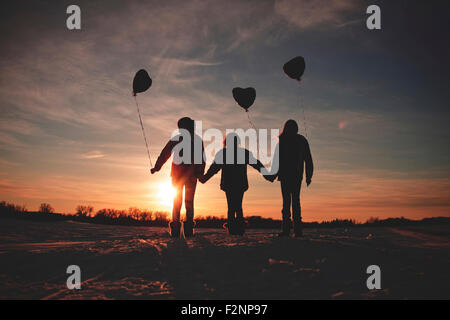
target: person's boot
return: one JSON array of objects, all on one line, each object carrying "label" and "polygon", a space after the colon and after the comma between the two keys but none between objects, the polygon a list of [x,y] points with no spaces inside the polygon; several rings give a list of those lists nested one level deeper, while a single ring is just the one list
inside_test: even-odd
[{"label": "person's boot", "polygon": [[224,224],[224,228],[227,230],[227,234],[230,235],[235,235],[235,224],[233,220],[228,220],[228,222]]},{"label": "person's boot", "polygon": [[294,236],[297,237],[303,237],[302,223],[301,221],[299,222],[294,222]]},{"label": "person's boot", "polygon": [[195,225],[194,221],[185,221],[183,224],[183,229],[185,238],[188,238],[193,236],[194,234],[194,225]]},{"label": "person's boot", "polygon": [[291,221],[290,219],[288,220],[286,219],[282,221],[282,231],[283,232],[279,233],[279,237],[289,237],[290,235],[291,225]]},{"label": "person's boot", "polygon": [[241,236],[245,234],[245,221],[242,219],[237,219],[235,222],[235,234]]},{"label": "person's boot", "polygon": [[171,237],[175,238],[179,238],[180,236],[181,227],[181,223],[178,221],[173,221],[169,223],[169,225],[170,233]]}]

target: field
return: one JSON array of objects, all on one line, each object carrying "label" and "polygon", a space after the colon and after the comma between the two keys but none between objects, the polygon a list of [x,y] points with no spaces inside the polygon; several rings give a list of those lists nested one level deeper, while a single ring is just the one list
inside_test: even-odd
[{"label": "field", "polygon": [[[278,238],[275,230],[251,230],[243,237],[227,236],[223,230],[199,229],[193,239],[170,239],[165,228],[110,226],[68,221],[49,222],[22,221],[5,219],[0,221],[0,299],[387,299],[450,298],[450,230],[448,226],[439,226],[391,228],[305,229],[305,238]],[[82,283],[80,290],[68,290],[66,286],[66,267],[77,264],[81,269]],[[374,264],[381,267],[381,290],[368,290],[366,286],[366,267]]]}]

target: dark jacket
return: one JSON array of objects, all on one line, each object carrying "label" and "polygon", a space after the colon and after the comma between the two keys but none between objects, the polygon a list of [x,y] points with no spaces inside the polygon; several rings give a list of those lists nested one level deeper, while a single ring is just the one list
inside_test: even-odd
[{"label": "dark jacket", "polygon": [[[171,174],[172,178],[178,179],[181,178],[198,178],[203,176],[205,166],[204,147],[202,139],[197,135],[194,134],[194,139],[191,139],[191,154],[189,163],[184,163],[184,161],[180,160],[183,155],[184,150],[173,152],[176,146],[180,144],[183,140],[183,135],[178,135],[169,140],[159,156],[155,165],[155,168],[159,171],[164,164],[170,157],[174,153],[174,159],[172,163]],[[201,151],[195,152],[195,146],[201,146]],[[198,159],[195,159],[196,152]]]},{"label": "dark jacket", "polygon": [[[227,148],[225,148],[216,153],[214,161],[205,175],[206,180],[210,179],[214,175],[219,171],[222,170],[220,188],[225,191],[232,190],[237,190],[244,191],[248,190],[247,165],[249,165],[259,171],[264,167],[260,161],[255,158],[249,150],[242,148],[236,148],[234,155],[232,152],[227,154]],[[239,155],[243,156],[239,162]]]},{"label": "dark jacket", "polygon": [[279,180],[289,180],[291,179],[302,180],[305,166],[305,171],[306,179],[311,180],[313,173],[313,162],[308,142],[306,138],[299,134],[291,136],[280,136],[279,142],[276,147],[274,157],[272,163],[272,170],[277,167],[278,162],[278,172],[274,172],[277,176]]}]

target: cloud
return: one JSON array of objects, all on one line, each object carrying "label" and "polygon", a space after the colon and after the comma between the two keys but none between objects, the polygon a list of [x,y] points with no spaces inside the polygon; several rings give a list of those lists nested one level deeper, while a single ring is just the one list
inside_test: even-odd
[{"label": "cloud", "polygon": [[3,131],[25,135],[32,135],[41,134],[42,132],[41,128],[37,125],[36,125],[29,121],[21,119],[7,118],[0,119],[0,130]]},{"label": "cloud", "polygon": [[26,148],[26,144],[23,143],[17,139],[17,138],[10,134],[6,133],[0,133],[0,146],[6,146],[10,148],[20,148],[18,149]]},{"label": "cloud", "polygon": [[82,158],[85,159],[96,159],[105,157],[105,156],[102,152],[97,150],[92,150],[94,151],[91,151],[81,155]]},{"label": "cloud", "polygon": [[195,59],[187,59],[173,58],[159,57],[155,57],[154,60],[158,61],[161,63],[165,63],[176,64],[180,66],[186,67],[207,66],[214,66],[219,65],[223,62],[213,62],[203,61]]},{"label": "cloud", "polygon": [[348,23],[346,19],[348,14],[353,12],[357,7],[357,2],[345,0],[306,0],[302,1],[290,0],[277,0],[275,3],[275,12],[285,19],[293,25],[301,29],[307,29],[324,26],[333,26],[338,27]]}]

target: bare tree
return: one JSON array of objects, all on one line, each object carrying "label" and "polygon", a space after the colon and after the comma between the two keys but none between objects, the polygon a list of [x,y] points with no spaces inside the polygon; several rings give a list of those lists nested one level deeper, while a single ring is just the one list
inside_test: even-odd
[{"label": "bare tree", "polygon": [[39,211],[40,213],[44,213],[48,214],[50,213],[54,213],[54,209],[50,204],[46,203],[41,203],[40,208],[39,206]]},{"label": "bare tree", "polygon": [[86,217],[91,217],[94,211],[94,209],[92,206],[78,205],[76,208],[76,214],[77,216]]}]

